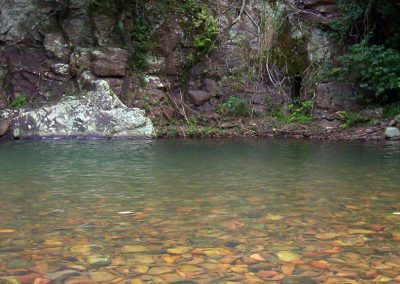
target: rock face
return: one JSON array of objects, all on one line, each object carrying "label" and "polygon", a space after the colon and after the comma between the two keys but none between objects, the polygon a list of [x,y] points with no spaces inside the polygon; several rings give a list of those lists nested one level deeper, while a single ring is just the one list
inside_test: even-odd
[{"label": "rock face", "polygon": [[32,110],[22,110],[17,113],[12,121],[10,130],[14,138],[47,137],[88,137],[92,136],[99,137],[153,137],[153,127],[150,119],[145,117],[144,111],[136,108],[128,108],[121,102],[111,89],[106,81],[94,77],[90,72],[86,71],[81,75],[80,84],[83,90],[86,90],[82,96],[76,97],[66,97],[56,104]]},{"label": "rock face", "polygon": [[[146,58],[147,70],[141,70],[146,86],[142,84],[129,67],[133,62],[132,51],[116,31],[117,19],[110,18],[100,11],[90,9],[89,1],[73,0],[68,1],[28,0],[0,0],[0,34],[0,109],[3,109],[17,98],[23,96],[30,102],[58,100],[66,94],[80,93],[75,84],[83,71],[88,70],[95,76],[107,82],[112,91],[127,105],[148,109],[155,116],[170,119],[173,115],[167,98],[172,94],[185,94],[185,103],[198,112],[214,117],[220,104],[226,102],[230,96],[240,95],[248,101],[254,113],[263,115],[273,108],[290,103],[294,98],[309,99],[315,87],[306,85],[309,78],[300,78],[308,66],[330,65],[333,54],[332,44],[323,27],[338,16],[336,0],[283,0],[274,8],[288,12],[290,31],[286,36],[290,37],[291,46],[279,47],[291,50],[290,55],[299,69],[292,74],[287,74],[278,66],[269,66],[271,74],[267,74],[261,63],[253,64],[260,57],[265,39],[258,26],[263,17],[274,17],[273,8],[260,3],[266,1],[250,0],[245,1],[244,13],[238,14],[242,1],[214,0],[208,4],[218,21],[220,34],[214,50],[187,70],[186,62],[191,43],[177,17],[171,14],[157,24],[151,34],[151,44],[154,48]],[[315,110],[331,114],[348,103],[341,94],[342,87],[335,86],[330,82],[317,87],[318,101]],[[276,84],[294,80],[283,80],[286,75],[299,79],[300,88],[292,83]],[[58,12],[67,2],[70,7],[60,22]],[[127,33],[132,33],[131,15],[126,16]],[[148,82],[147,78],[162,78],[162,85]],[[184,73],[190,83],[189,89],[182,84]],[[66,98],[61,103],[71,102],[72,98]],[[157,2],[150,0],[149,6]],[[268,78],[272,74],[275,79]]]},{"label": "rock face", "polygon": [[318,118],[323,118],[327,114],[328,114],[343,110],[346,111],[356,111],[358,107],[356,100],[356,90],[354,86],[346,83],[329,82],[327,83],[321,83],[316,86],[315,103],[315,108],[316,110],[314,114]]}]

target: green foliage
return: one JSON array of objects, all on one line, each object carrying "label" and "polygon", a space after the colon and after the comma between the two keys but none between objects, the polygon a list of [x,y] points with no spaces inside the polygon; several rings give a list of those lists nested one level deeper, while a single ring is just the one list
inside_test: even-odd
[{"label": "green foliage", "polygon": [[344,80],[356,83],[360,88],[363,93],[362,100],[367,103],[385,103],[399,97],[400,85],[400,29],[398,28],[400,24],[400,8],[399,1],[395,0],[391,1],[373,0],[336,0],[341,13],[341,17],[330,24],[330,33],[333,41],[348,52],[340,60],[339,72],[335,75],[340,75]]},{"label": "green foliage", "polygon": [[28,102],[27,97],[26,95],[21,95],[17,97],[16,97],[13,101],[10,106],[15,109],[20,109],[24,107],[27,103]]},{"label": "green foliage", "polygon": [[388,118],[392,118],[396,116],[396,115],[400,115],[400,101],[398,101],[387,105],[387,106],[384,107],[384,117]]},{"label": "green foliage", "polygon": [[193,65],[203,57],[211,52],[214,47],[215,40],[219,32],[217,19],[213,15],[208,6],[203,4],[196,0],[187,0],[183,1],[181,0],[179,3],[180,25],[182,26],[186,36],[192,46],[191,50],[187,53],[187,62],[189,65]]},{"label": "green foliage", "polygon": [[245,99],[243,98],[239,98],[234,96],[230,96],[226,102],[222,105],[222,112],[228,114],[228,115],[239,116],[248,116],[251,114],[251,110],[249,102]]},{"label": "green foliage", "polygon": [[348,44],[357,43],[367,39],[373,44],[384,45],[388,47],[396,48],[400,48],[400,31],[398,28],[400,24],[400,17],[398,16],[400,12],[400,6],[397,0],[384,1],[380,0],[336,0],[337,4],[341,13],[341,17],[330,24],[332,38],[336,42],[340,42],[343,44]]},{"label": "green foliage", "polygon": [[303,124],[310,123],[312,120],[312,114],[313,102],[308,100],[302,102],[299,107],[296,107],[293,103],[288,106],[290,113],[286,120],[289,123],[305,123]]},{"label": "green foliage", "polygon": [[153,46],[153,45],[150,39],[151,37],[151,32],[150,23],[146,19],[143,13],[139,13],[141,14],[134,20],[134,24],[133,29],[131,33],[131,39],[133,52],[132,53],[129,62],[130,65],[134,71],[137,78],[141,86],[146,86],[145,73],[149,64],[149,54]]},{"label": "green foliage", "polygon": [[365,117],[357,113],[342,111],[338,113],[340,117],[344,120],[344,124],[341,126],[345,129],[348,129],[355,125],[359,124],[360,123],[365,123],[370,121],[370,118]]},{"label": "green foliage", "polygon": [[351,80],[357,83],[360,88],[365,91],[366,94],[371,94],[376,97],[384,96],[384,100],[395,91],[400,90],[400,52],[393,49],[387,48],[381,45],[368,45],[364,40],[362,43],[351,46],[349,52],[339,59],[343,67],[343,72],[346,77],[349,75]]}]

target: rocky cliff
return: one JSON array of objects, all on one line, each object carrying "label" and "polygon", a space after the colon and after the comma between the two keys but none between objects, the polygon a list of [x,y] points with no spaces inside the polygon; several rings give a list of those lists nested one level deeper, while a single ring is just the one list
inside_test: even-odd
[{"label": "rocky cliff", "polygon": [[[133,13],[128,9],[112,15],[87,1],[0,0],[0,42],[1,50],[0,65],[0,109],[24,105],[34,108],[65,101],[65,97],[78,97],[86,92],[79,83],[84,74],[106,83],[112,92],[129,107],[145,109],[155,122],[169,121],[175,117],[189,120],[193,116],[215,121],[225,114],[222,106],[233,96],[243,98],[254,116],[263,116],[280,108],[284,109],[294,100],[313,99],[314,105],[313,109],[314,117],[329,123],[337,118],[334,113],[339,110],[353,110],[358,107],[354,102],[354,92],[352,86],[324,81],[320,75],[324,67],[331,65],[334,60],[334,49],[325,31],[327,24],[338,16],[335,0],[293,0],[268,2],[252,0],[216,0],[204,2],[196,16],[201,23],[209,23],[203,18],[212,16],[218,28],[207,52],[203,52],[202,47],[196,40],[205,39],[201,33],[190,40],[190,32],[199,32],[184,23],[180,10],[166,9],[157,11],[157,1],[146,1],[140,13]],[[144,53],[145,58],[138,57],[143,39],[136,36],[140,31],[136,26],[142,16],[150,24],[144,35],[149,46]],[[143,60],[147,61],[145,67],[140,67]]]}]

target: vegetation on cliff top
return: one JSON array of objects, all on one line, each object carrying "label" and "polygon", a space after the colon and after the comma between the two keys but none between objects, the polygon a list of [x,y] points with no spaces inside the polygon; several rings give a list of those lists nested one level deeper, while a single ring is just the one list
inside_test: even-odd
[{"label": "vegetation on cliff top", "polygon": [[400,6],[398,1],[367,0],[337,0],[338,6],[342,14],[341,17],[330,25],[332,38],[342,46],[347,51],[345,55],[339,58],[339,62],[341,69],[341,75],[347,80],[349,79],[357,84],[362,91],[362,99],[368,103],[391,103],[400,101],[400,32],[399,28],[400,22]]}]

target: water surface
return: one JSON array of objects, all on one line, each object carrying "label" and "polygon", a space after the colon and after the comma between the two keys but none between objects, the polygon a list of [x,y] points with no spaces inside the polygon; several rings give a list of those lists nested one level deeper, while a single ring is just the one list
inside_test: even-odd
[{"label": "water surface", "polygon": [[[58,141],[21,141],[0,145],[0,276],[49,278],[62,283],[73,283],[73,279],[90,279],[95,282],[142,283],[314,283],[400,283],[400,214],[400,150],[400,143],[377,144],[343,143],[273,140],[217,141],[208,140],[100,141],[62,140]],[[62,277],[53,272],[76,271]]]}]

